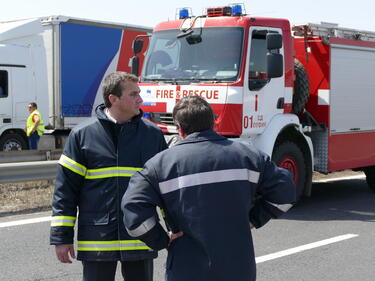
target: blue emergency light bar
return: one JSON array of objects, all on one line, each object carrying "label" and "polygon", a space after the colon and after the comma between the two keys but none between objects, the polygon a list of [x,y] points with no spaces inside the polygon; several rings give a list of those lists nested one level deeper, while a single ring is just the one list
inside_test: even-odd
[{"label": "blue emergency light bar", "polygon": [[242,6],[238,4],[237,4],[233,6],[232,7],[232,16],[238,16],[242,15]]},{"label": "blue emergency light bar", "polygon": [[211,7],[206,9],[206,13],[207,17],[211,17],[230,16],[240,16],[244,15],[245,7],[243,3],[232,3],[234,4],[230,4],[227,6]]},{"label": "blue emergency light bar", "polygon": [[181,8],[179,11],[179,19],[183,19],[188,18],[190,17],[189,13],[189,9],[187,8]]}]

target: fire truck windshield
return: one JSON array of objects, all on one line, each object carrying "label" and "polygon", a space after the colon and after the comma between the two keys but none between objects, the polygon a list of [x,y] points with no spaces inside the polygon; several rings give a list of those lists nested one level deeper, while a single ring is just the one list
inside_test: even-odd
[{"label": "fire truck windshield", "polygon": [[202,42],[194,44],[189,44],[186,39],[188,36],[177,39],[177,35],[181,33],[181,30],[168,30],[158,31],[153,34],[143,69],[142,78],[143,81],[173,81],[177,83],[185,81],[195,83],[201,81],[232,82],[237,80],[241,66],[241,57],[243,45],[243,28],[239,27],[221,27],[219,28],[212,27],[200,29],[201,28],[194,29],[193,35],[201,34]]}]

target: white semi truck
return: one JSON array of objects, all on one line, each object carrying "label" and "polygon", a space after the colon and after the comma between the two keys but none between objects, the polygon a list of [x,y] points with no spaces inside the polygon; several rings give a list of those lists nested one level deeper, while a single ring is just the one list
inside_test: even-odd
[{"label": "white semi truck", "polygon": [[100,84],[106,74],[117,70],[131,72],[129,62],[132,55],[131,45],[136,36],[145,34],[151,30],[146,27],[115,23],[102,22],[62,16],[45,17],[5,22],[0,23],[0,151],[21,150],[29,148],[24,130],[28,112],[27,107],[30,102],[36,102],[43,117],[46,128],[45,134],[41,139],[39,148],[52,149],[62,147],[65,139],[71,128],[86,118],[90,118],[97,104],[102,102]]}]

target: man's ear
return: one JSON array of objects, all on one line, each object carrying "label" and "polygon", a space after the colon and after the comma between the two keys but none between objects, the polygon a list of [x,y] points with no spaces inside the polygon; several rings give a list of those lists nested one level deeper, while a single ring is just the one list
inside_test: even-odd
[{"label": "man's ear", "polygon": [[109,100],[112,105],[117,101],[118,97],[112,94],[109,94],[108,98]]},{"label": "man's ear", "polygon": [[177,130],[179,135],[182,139],[186,138],[187,135],[183,129],[178,125],[176,125]]}]

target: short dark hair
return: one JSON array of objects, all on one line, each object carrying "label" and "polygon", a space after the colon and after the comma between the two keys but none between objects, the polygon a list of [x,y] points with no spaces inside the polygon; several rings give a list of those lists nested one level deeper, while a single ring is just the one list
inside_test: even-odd
[{"label": "short dark hair", "polygon": [[121,97],[123,88],[123,83],[121,82],[125,82],[128,81],[137,83],[138,81],[138,77],[132,74],[127,73],[118,71],[119,72],[114,72],[106,76],[104,80],[102,85],[103,95],[104,102],[106,107],[109,108],[113,105],[111,103],[109,100],[109,96],[110,94],[114,95],[118,97]]},{"label": "short dark hair", "polygon": [[214,123],[214,117],[212,109],[208,102],[203,98],[199,96],[188,96],[183,98],[178,102],[176,104],[173,110],[173,118],[175,123],[187,134],[189,134],[206,130],[213,129]]},{"label": "short dark hair", "polygon": [[35,102],[32,102],[28,104],[35,108],[37,109],[37,104]]}]

